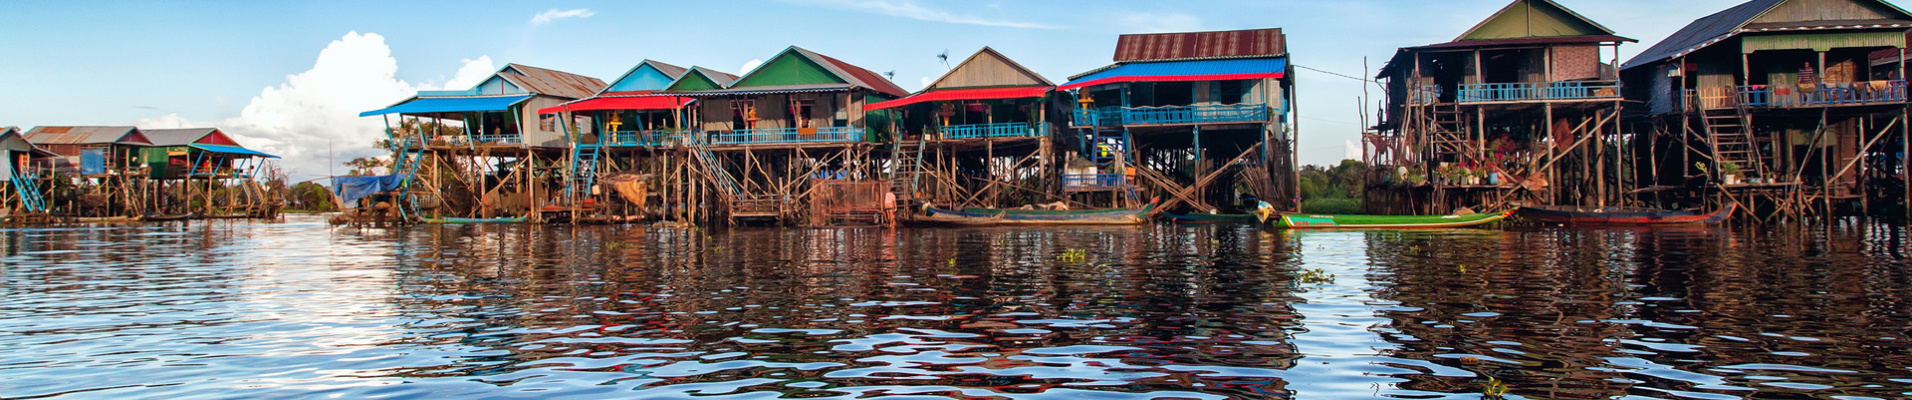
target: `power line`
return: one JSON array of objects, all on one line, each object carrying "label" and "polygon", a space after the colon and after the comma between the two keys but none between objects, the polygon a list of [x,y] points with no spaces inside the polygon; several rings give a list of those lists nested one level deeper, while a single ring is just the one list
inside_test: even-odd
[{"label": "power line", "polygon": [[1366,83],[1373,83],[1378,84],[1378,82],[1371,80],[1324,70],[1309,67],[1296,64],[1295,67],[1331,75],[1359,81]]}]

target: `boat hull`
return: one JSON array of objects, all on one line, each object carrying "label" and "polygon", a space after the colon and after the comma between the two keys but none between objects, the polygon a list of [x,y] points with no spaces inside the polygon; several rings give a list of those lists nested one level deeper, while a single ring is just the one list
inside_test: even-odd
[{"label": "boat hull", "polygon": [[1193,224],[1216,223],[1254,223],[1258,221],[1255,215],[1247,214],[1196,214],[1164,214],[1173,221],[1179,223]]},{"label": "boat hull", "polygon": [[1281,215],[1275,220],[1276,226],[1287,229],[1430,229],[1471,227],[1500,221],[1513,213],[1511,211],[1495,214],[1455,215],[1445,216],[1381,216],[1359,215],[1320,215],[1298,214]]},{"label": "boat hull", "polygon": [[507,223],[517,223],[522,222],[527,218],[523,217],[516,217],[514,218],[425,218],[421,219],[426,223],[435,224],[484,224]]},{"label": "boat hull", "polygon": [[1729,203],[1724,207],[1706,214],[1681,211],[1647,210],[1601,211],[1579,211],[1559,207],[1525,206],[1520,207],[1516,210],[1522,218],[1551,223],[1598,225],[1669,225],[1692,224],[1720,224],[1736,210],[1737,203]]},{"label": "boat hull", "polygon": [[933,207],[928,208],[929,213],[928,217],[918,217],[917,222],[941,225],[974,226],[1031,226],[1054,225],[1136,225],[1145,221],[1153,208],[1153,204],[1140,209],[1120,209],[1073,211],[1050,211],[1006,210],[971,208],[952,210]]}]

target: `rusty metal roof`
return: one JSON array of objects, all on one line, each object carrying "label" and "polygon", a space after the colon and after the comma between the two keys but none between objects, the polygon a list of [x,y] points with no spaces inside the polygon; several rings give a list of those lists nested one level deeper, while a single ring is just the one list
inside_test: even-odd
[{"label": "rusty metal roof", "polygon": [[[1622,69],[1629,69],[1671,58],[1679,57],[1732,38],[1750,28],[1753,22],[1790,0],[1752,0],[1739,5],[1696,20],[1664,39],[1658,42],[1623,64]],[[1889,24],[1891,28],[1903,28],[1912,18],[1907,12],[1888,2],[1872,0],[1862,2],[1880,5],[1878,9],[1900,19],[1873,21],[1858,21],[1864,25],[1852,26],[1836,25],[1844,21],[1815,21],[1825,25],[1797,22],[1798,28],[1819,28],[1834,29],[1863,28]]]},{"label": "rusty metal roof", "polygon": [[[531,93],[576,99],[587,98],[602,90],[607,84],[600,79],[558,71],[512,63],[507,65],[497,76],[509,80],[521,88]],[[517,73],[505,73],[512,71]]]},{"label": "rusty metal roof", "polygon": [[692,69],[710,79],[720,87],[727,87],[740,78],[738,75],[730,74],[699,66],[693,66]]},{"label": "rusty metal roof", "polygon": [[1228,58],[1273,57],[1286,56],[1285,37],[1280,28],[1227,31],[1120,35],[1114,56],[1114,62],[1155,61]]},{"label": "rusty metal roof", "polygon": [[31,129],[24,135],[28,140],[37,145],[60,144],[123,144],[146,145],[150,144],[137,127],[129,126],[39,126]]},{"label": "rusty metal roof", "polygon": [[205,137],[219,131],[215,128],[187,128],[183,129],[149,129],[141,131],[153,146],[182,146],[194,143]]},{"label": "rusty metal roof", "polygon": [[791,49],[805,56],[818,61],[823,66],[855,86],[859,86],[900,98],[908,96],[909,92],[880,75],[868,70],[828,56],[817,53],[798,47],[792,46]]}]

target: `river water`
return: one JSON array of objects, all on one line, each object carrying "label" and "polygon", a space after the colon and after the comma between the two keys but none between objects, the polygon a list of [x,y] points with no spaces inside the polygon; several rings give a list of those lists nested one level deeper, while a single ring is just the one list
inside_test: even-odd
[{"label": "river water", "polygon": [[1627,399],[1912,398],[1912,277],[1904,231],[1886,227],[1635,230],[1518,229],[1393,232],[1282,232],[1237,225],[1013,229],[706,229],[663,227],[426,226],[386,230],[331,229],[316,217],[292,217],[284,223],[215,222],[210,224],[0,231],[0,397],[135,398],[859,398],[874,396],[1034,399],[1249,398],[1476,398],[1505,387],[1505,398]]}]

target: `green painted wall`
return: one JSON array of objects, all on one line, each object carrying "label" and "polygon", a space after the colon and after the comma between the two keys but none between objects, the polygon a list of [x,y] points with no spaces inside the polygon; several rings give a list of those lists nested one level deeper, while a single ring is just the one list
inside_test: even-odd
[{"label": "green painted wall", "polygon": [[1535,37],[1556,37],[1606,34],[1602,30],[1577,18],[1565,11],[1543,3],[1536,6],[1535,1],[1521,1],[1511,5],[1502,12],[1491,17],[1475,29],[1464,36],[1459,40],[1481,40]]},{"label": "green painted wall", "polygon": [[1837,48],[1905,47],[1905,37],[1902,32],[1892,31],[1879,32],[1819,33],[1784,33],[1772,35],[1761,35],[1747,36],[1742,39],[1742,53],[1751,53],[1762,50],[1785,50],[1808,49],[1822,52]]},{"label": "green painted wall", "polygon": [[667,91],[696,91],[722,89],[716,83],[705,76],[701,73],[695,72],[689,72],[684,77],[665,89]]},{"label": "green painted wall", "polygon": [[731,87],[753,87],[812,84],[848,83],[822,67],[793,51],[788,51],[773,59],[738,81]]}]

